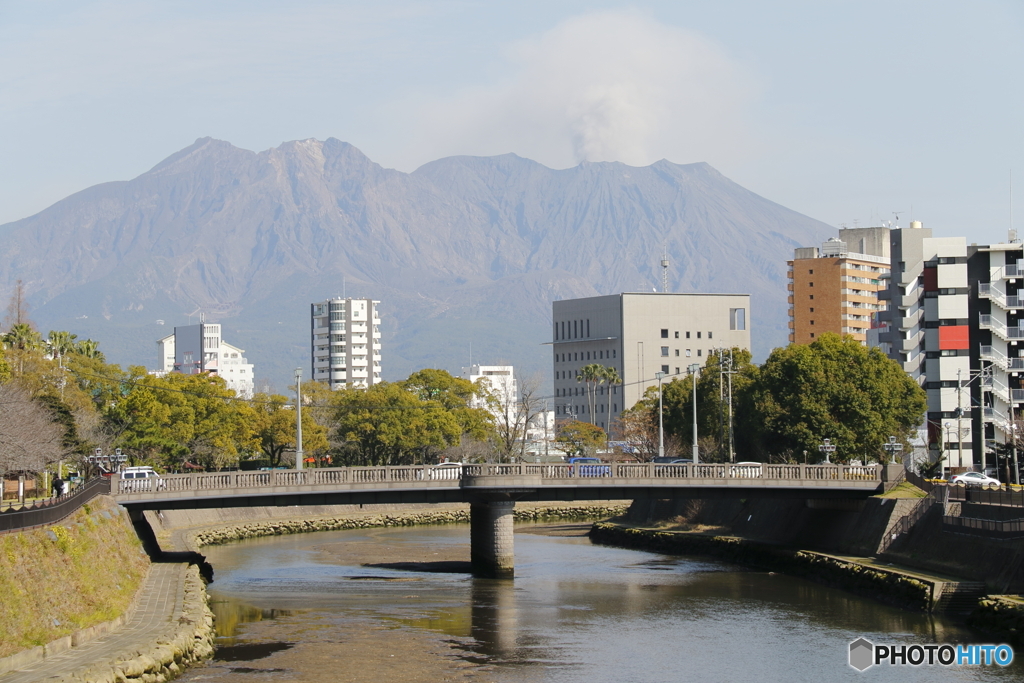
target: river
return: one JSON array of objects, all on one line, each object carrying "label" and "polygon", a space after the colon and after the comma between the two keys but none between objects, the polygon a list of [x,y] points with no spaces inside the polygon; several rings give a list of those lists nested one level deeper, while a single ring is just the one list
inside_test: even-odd
[{"label": "river", "polygon": [[[874,667],[861,674],[847,666],[848,643],[862,636],[875,643],[989,642],[985,638],[948,620],[907,612],[793,577],[751,570],[713,560],[672,556],[592,545],[580,525],[517,526],[515,581],[473,579],[462,573],[442,573],[468,560],[468,526],[412,527],[315,533],[250,540],[205,549],[216,575],[209,588],[217,620],[218,652],[214,661],[186,673],[182,680],[214,683],[270,681],[355,682],[441,681],[595,683],[710,681],[843,681],[1024,680],[1024,667],[1017,661],[1009,667]],[[400,562],[411,563],[406,570],[393,567]]]}]

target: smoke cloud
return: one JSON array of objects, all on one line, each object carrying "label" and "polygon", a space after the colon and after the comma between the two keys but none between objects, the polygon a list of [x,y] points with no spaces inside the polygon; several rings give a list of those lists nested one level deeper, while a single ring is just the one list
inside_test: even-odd
[{"label": "smoke cloud", "polygon": [[512,151],[554,167],[567,167],[583,161],[619,161],[632,165],[646,165],[663,158],[682,163],[707,160],[713,162],[737,156],[748,143],[742,112],[756,94],[751,78],[715,43],[699,34],[661,24],[638,12],[602,12],[571,18],[536,38],[514,45],[507,54],[513,75],[500,85],[469,90],[449,99],[436,101],[421,111],[425,157],[458,153],[488,155]]}]

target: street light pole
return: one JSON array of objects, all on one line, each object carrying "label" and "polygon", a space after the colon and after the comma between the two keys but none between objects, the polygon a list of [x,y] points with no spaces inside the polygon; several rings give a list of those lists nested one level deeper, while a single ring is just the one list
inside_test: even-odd
[{"label": "street light pole", "polygon": [[700,365],[695,363],[690,365],[688,369],[691,374],[693,379],[692,390],[693,412],[693,421],[692,428],[693,432],[692,449],[692,459],[694,464],[699,464],[699,459],[697,421],[697,380],[700,368]]},{"label": "street light pole", "polygon": [[294,376],[296,383],[296,429],[297,433],[296,442],[296,470],[303,470],[303,461],[304,457],[302,445],[301,408],[302,399],[301,398],[301,382],[302,372],[301,368],[296,368]]},{"label": "street light pole", "polygon": [[830,455],[837,450],[837,446],[831,443],[831,439],[827,438],[823,439],[823,443],[819,445],[819,450],[825,454],[825,464],[830,464]]},{"label": "street light pole", "polygon": [[903,449],[903,444],[897,442],[897,437],[890,435],[888,443],[884,444],[883,448],[889,453],[891,461],[894,462],[895,458]]},{"label": "street light pole", "polygon": [[663,409],[662,382],[665,373],[661,372],[656,372],[656,378],[658,379],[659,399],[659,438],[658,457],[663,458],[665,454],[664,449]]}]

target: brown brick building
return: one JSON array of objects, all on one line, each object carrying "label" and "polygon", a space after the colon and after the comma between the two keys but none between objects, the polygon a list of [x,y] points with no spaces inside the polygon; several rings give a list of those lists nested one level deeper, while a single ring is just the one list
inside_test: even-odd
[{"label": "brown brick building", "polygon": [[[831,239],[820,247],[796,248],[794,259],[788,262],[790,334],[789,342],[802,344],[811,343],[826,332],[850,335],[862,343],[866,342],[868,330],[876,323],[876,312],[885,309],[877,294],[887,287],[890,266],[888,228],[840,229],[840,237]],[[850,243],[861,251],[850,252]]]}]

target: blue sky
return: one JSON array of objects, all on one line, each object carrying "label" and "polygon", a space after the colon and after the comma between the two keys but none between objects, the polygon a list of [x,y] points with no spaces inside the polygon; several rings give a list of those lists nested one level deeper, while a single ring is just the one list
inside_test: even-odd
[{"label": "blue sky", "polygon": [[836,225],[875,225],[901,210],[901,225],[913,215],[941,235],[966,235],[969,242],[1000,241],[1009,226],[1009,172],[1015,171],[1016,227],[1024,234],[1024,1],[976,0],[972,2],[848,1],[586,2],[567,1],[285,2],[0,0],[0,223],[31,215],[66,195],[97,183],[134,177],[199,137],[214,136],[257,151],[294,139],[335,137],[352,143],[383,165],[407,171],[442,155],[517,153],[557,168],[583,160],[617,160],[640,166],[665,158],[678,163],[706,161],[739,183],[783,205]]}]

